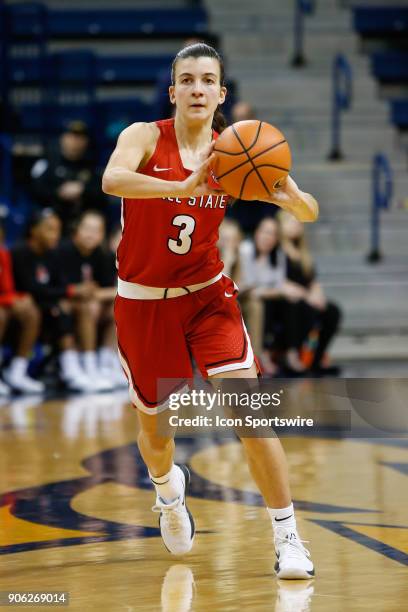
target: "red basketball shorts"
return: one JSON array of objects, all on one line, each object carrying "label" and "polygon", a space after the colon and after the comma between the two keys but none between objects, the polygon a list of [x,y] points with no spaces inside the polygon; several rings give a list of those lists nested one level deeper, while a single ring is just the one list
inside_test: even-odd
[{"label": "red basketball shorts", "polygon": [[[193,378],[192,357],[204,378],[224,372],[251,367],[254,361],[252,346],[237,301],[238,288],[228,277],[222,276],[220,280],[200,290],[177,297],[162,299],[131,299],[117,295],[115,302],[115,317],[117,328],[119,354],[123,368],[128,378],[131,401],[139,409],[148,414],[154,414],[166,408],[168,395],[183,386],[185,381]],[[173,387],[166,393],[160,390],[163,379],[171,379]]]}]

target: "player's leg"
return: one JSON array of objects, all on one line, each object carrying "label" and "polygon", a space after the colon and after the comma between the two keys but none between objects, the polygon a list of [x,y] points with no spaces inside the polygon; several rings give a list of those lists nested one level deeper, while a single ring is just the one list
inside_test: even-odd
[{"label": "player's leg", "polygon": [[182,379],[192,377],[191,364],[179,317],[182,310],[182,303],[171,300],[134,300],[118,297],[115,302],[115,317],[117,326],[119,353],[122,365],[128,379],[131,402],[137,410],[139,429],[137,441],[140,452],[156,492],[156,502],[152,509],[159,514],[159,523],[163,540],[166,547],[172,554],[180,555],[189,552],[193,543],[195,529],[193,519],[186,504],[186,497],[190,476],[186,466],[174,464],[175,445],[166,414],[167,400],[171,392],[179,389]]},{"label": "player's leg", "polygon": [[[215,387],[221,385],[220,379],[251,379],[250,386],[257,386],[257,371],[250,339],[246,331],[235,297],[230,297],[234,291],[227,278],[215,286],[204,290],[194,299],[208,302],[208,306],[201,310],[203,316],[194,318],[194,326],[190,331],[190,343],[191,349],[203,375],[208,377]],[[263,496],[272,522],[277,557],[276,570],[279,578],[311,578],[314,574],[313,565],[308,552],[303,546],[296,529],[296,521],[290,492],[288,470],[284,451],[278,438],[245,437],[241,439],[251,473]],[[232,386],[228,383],[229,392]]]},{"label": "player's leg", "polygon": [[[275,570],[279,578],[286,579],[311,579],[314,575],[314,567],[308,550],[304,547],[297,531],[295,514],[290,491],[289,476],[286,458],[280,440],[276,438],[240,437],[244,449],[250,471],[265,501],[272,523],[277,560],[275,564]],[[220,382],[216,379],[252,379],[257,377],[257,371],[254,363],[250,368],[218,373],[212,376],[210,380],[215,388],[220,387]]]}]

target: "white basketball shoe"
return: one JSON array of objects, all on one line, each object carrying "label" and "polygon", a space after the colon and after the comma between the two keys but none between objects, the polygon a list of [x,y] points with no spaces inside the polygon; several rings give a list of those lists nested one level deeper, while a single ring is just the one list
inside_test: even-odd
[{"label": "white basketball shoe", "polygon": [[187,553],[191,550],[193,543],[195,531],[195,526],[193,518],[186,504],[186,495],[190,480],[190,473],[185,465],[177,466],[180,470],[184,489],[183,493],[171,503],[167,504],[158,496],[152,510],[160,513],[159,520],[159,524],[163,541],[168,551],[175,555],[182,555]]},{"label": "white basketball shoe", "polygon": [[315,573],[313,564],[310,553],[304,546],[296,530],[289,527],[276,527],[274,531],[275,545],[275,549],[277,560],[275,564],[275,571],[278,578],[283,579],[310,579],[314,577]]}]

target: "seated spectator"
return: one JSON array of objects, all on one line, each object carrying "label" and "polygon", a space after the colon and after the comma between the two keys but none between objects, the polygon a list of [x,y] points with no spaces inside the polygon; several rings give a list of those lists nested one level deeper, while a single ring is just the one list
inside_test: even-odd
[{"label": "seated spectator", "polygon": [[271,358],[270,351],[275,336],[274,319],[265,316],[265,302],[272,299],[276,300],[283,295],[286,273],[286,258],[283,252],[279,247],[278,228],[277,222],[272,217],[267,217],[260,222],[254,234],[254,240],[248,239],[241,243],[240,250],[241,273],[240,280],[240,297],[244,318],[248,326],[254,350],[261,360],[265,373],[272,375],[278,371]]},{"label": "seated spectator", "polygon": [[315,328],[318,332],[318,340],[310,366],[313,373],[322,374],[337,374],[339,369],[335,366],[325,367],[322,362],[328,346],[338,329],[341,318],[341,312],[338,306],[331,302],[327,301],[322,288],[316,277],[316,273],[305,236],[304,225],[298,221],[289,213],[280,210],[277,217],[280,226],[281,244],[288,258],[287,277],[288,281],[305,290],[305,295],[299,304],[299,313],[304,323],[304,329]]},{"label": "seated spectator", "polygon": [[226,218],[219,227],[219,237],[218,246],[221,258],[224,264],[223,274],[231,278],[234,282],[239,283],[240,271],[240,262],[239,249],[243,236],[239,225],[236,221]]},{"label": "seated spectator", "polygon": [[118,386],[125,386],[127,383],[118,359],[113,311],[113,305],[117,290],[116,277],[111,257],[102,247],[105,237],[105,219],[98,211],[87,211],[81,215],[70,239],[63,242],[58,250],[60,259],[64,262],[64,278],[70,284],[93,283],[95,289],[86,299],[72,300],[71,304],[76,324],[76,333],[82,354],[84,369],[89,378],[98,382],[101,390],[110,390]]},{"label": "seated spectator", "polygon": [[3,377],[6,384],[0,380],[0,395],[9,395],[10,389],[22,393],[40,393],[44,391],[44,384],[30,377],[27,372],[28,368],[29,356],[38,337],[40,326],[40,312],[29,295],[25,293],[19,293],[15,290],[11,258],[9,252],[3,245],[4,239],[3,229],[0,225],[0,347],[10,321],[14,320],[18,323],[17,344],[14,355],[7,370],[3,371]]},{"label": "seated spectator", "polygon": [[15,283],[17,291],[25,292],[31,295],[42,313],[43,327],[42,334],[48,336],[53,344],[58,346],[60,351],[59,360],[61,371],[61,377],[69,390],[78,391],[94,391],[93,383],[82,370],[75,342],[73,317],[70,301],[86,299],[93,294],[95,288],[93,283],[89,281],[71,285],[66,282],[63,276],[63,266],[56,251],[61,232],[61,221],[52,209],[45,209],[35,214],[29,223],[26,240],[12,249],[12,255]]},{"label": "seated spectator", "polygon": [[58,155],[40,159],[33,166],[31,172],[33,197],[37,203],[44,207],[51,207],[55,210],[62,222],[64,235],[69,232],[71,223],[86,209],[97,209],[104,211],[106,204],[106,197],[101,190],[101,178],[97,169],[88,156],[89,144],[89,135],[87,127],[82,121],[72,121],[60,138],[59,144],[60,150]]},{"label": "seated spectator", "polygon": [[276,346],[276,339],[279,335],[279,346],[283,349],[285,356],[282,364],[288,374],[304,373],[306,369],[300,359],[299,351],[303,340],[303,327],[297,313],[296,305],[304,296],[304,290],[293,283],[287,281],[287,257],[280,246],[278,222],[272,218],[264,218],[257,227],[253,240],[244,241],[241,246],[241,299],[255,349],[259,354],[266,373],[275,374],[278,370],[271,358],[271,349]]},{"label": "seated spectator", "polygon": [[[273,204],[256,200],[250,201],[236,199],[232,205],[227,207],[226,216],[238,222],[245,235],[252,235],[260,222],[263,218],[273,216],[279,208]],[[255,111],[248,102],[240,101],[234,104],[232,108],[232,121],[234,122],[253,119],[257,119]]]}]

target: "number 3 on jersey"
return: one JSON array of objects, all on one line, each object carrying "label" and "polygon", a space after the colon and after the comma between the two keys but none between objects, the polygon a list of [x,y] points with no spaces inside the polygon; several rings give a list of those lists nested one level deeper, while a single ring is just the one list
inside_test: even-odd
[{"label": "number 3 on jersey", "polygon": [[173,218],[172,225],[180,227],[178,238],[176,239],[168,238],[168,246],[171,251],[177,254],[182,255],[187,254],[191,250],[192,242],[191,236],[194,231],[196,222],[194,218],[188,215],[178,215]]}]

